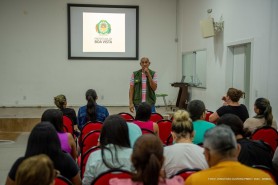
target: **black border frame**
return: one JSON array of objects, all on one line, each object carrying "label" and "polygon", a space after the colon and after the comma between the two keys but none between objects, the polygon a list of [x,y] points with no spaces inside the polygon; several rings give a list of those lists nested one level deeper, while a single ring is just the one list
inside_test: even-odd
[{"label": "black border frame", "polygon": [[[139,56],[139,6],[119,5],[110,5],[90,4],[74,4],[68,3],[67,6],[67,15],[68,27],[67,25],[68,31],[68,59],[80,60],[138,60]],[[73,7],[94,7],[117,8],[130,8],[135,9],[136,13],[136,40],[135,42],[136,52],[135,56],[131,57],[88,57],[76,56],[72,56],[71,51],[71,23],[70,14],[71,16],[70,8]]]}]

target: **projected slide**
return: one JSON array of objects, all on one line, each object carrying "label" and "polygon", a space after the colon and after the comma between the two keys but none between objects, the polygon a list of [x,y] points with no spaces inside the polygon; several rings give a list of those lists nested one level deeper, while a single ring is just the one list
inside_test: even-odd
[{"label": "projected slide", "polygon": [[85,60],[138,60],[139,36],[139,6],[111,5],[76,4],[67,4],[68,12],[68,59]]},{"label": "projected slide", "polygon": [[105,13],[83,13],[83,52],[125,52],[125,14]]}]

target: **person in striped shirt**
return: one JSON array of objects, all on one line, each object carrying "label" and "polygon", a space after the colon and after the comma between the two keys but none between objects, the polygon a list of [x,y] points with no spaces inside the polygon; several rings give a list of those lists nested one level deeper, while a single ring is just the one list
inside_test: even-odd
[{"label": "person in striped shirt", "polygon": [[134,112],[134,108],[135,110],[141,102],[145,102],[149,103],[152,107],[152,112],[155,112],[155,104],[156,100],[155,91],[157,88],[157,76],[156,72],[150,69],[149,68],[150,64],[150,60],[146,57],[142,57],[140,61],[140,63],[141,69],[132,73],[130,81],[129,98],[129,108],[131,112]]}]

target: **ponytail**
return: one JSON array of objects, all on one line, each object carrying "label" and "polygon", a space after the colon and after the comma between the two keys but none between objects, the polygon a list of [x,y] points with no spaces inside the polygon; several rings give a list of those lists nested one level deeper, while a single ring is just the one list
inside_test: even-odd
[{"label": "ponytail", "polygon": [[86,110],[87,116],[87,121],[96,121],[96,103],[92,96],[88,96],[87,99],[88,103],[87,101],[87,112]]},{"label": "ponytail", "polygon": [[162,168],[161,163],[155,154],[152,153],[149,158],[149,160],[142,175],[143,179],[142,180],[144,185],[158,185],[159,178],[160,174],[160,169]]},{"label": "ponytail", "polygon": [[263,114],[264,114],[264,115],[266,122],[265,124],[268,126],[271,126],[272,124],[273,119],[272,110],[272,106],[271,108],[270,103],[266,108]]},{"label": "ponytail", "polygon": [[264,98],[258,98],[255,102],[255,104],[254,104],[257,109],[259,109],[259,113],[254,117],[257,118],[265,118],[265,124],[266,126],[270,126],[272,125],[273,117],[272,112],[272,108],[268,99]]}]

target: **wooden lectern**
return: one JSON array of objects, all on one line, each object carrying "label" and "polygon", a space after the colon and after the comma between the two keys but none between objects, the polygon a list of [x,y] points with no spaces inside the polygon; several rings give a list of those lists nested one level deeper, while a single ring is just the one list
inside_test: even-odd
[{"label": "wooden lectern", "polygon": [[176,107],[178,107],[180,109],[186,109],[187,107],[189,97],[188,94],[188,83],[176,82],[177,83],[172,83],[171,86],[175,87],[179,87],[179,91],[176,103]]}]

